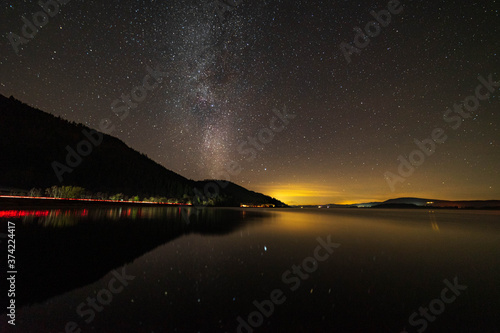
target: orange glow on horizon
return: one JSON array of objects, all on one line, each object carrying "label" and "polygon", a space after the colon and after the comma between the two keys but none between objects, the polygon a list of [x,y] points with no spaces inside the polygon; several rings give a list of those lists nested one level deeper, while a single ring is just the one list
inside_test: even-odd
[{"label": "orange glow on horizon", "polygon": [[[407,190],[392,192],[384,187],[380,188],[376,185],[369,182],[365,185],[353,184],[346,185],[332,184],[332,185],[309,183],[296,183],[256,185],[252,190],[256,191],[275,198],[289,205],[323,205],[332,204],[347,205],[363,203],[382,202],[391,199],[407,197],[437,200],[463,201],[472,200],[494,200],[497,198],[483,197],[484,198],[474,196],[468,197],[459,194],[461,193],[454,190],[451,194],[446,189],[442,191],[427,191],[417,190],[413,192]],[[344,190],[338,191],[339,187]]]}]

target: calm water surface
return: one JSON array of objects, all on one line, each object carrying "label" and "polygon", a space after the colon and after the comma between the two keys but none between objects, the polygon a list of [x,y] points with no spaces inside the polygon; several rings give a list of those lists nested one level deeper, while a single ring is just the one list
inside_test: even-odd
[{"label": "calm water surface", "polygon": [[[8,326],[4,309],[0,323],[1,330],[7,332],[363,332],[500,332],[500,211],[423,210],[297,209],[98,208],[84,209],[66,209],[0,210],[0,221],[5,234],[7,221],[16,222],[16,286],[16,327]],[[8,289],[4,280],[1,293]],[[6,245],[4,240],[0,245],[6,251]]]}]

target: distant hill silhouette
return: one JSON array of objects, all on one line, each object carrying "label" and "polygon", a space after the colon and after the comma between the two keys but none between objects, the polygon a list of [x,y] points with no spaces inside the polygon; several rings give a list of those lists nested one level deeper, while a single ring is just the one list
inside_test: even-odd
[{"label": "distant hill silhouette", "polygon": [[469,201],[461,200],[454,201],[434,199],[410,198],[399,198],[387,200],[379,205],[385,206],[392,205],[396,206],[399,205],[413,205],[419,207],[451,208],[458,208],[481,209],[500,209],[500,200],[467,200]]},{"label": "distant hill silhouette", "polygon": [[[112,194],[121,193],[130,196],[148,197],[153,196],[191,200],[195,203],[203,201],[203,198],[197,198],[195,193],[204,193],[204,187],[208,181],[197,182],[186,178],[164,167],[126,145],[124,142],[110,135],[102,134],[102,142],[94,147],[89,155],[82,158],[82,162],[70,172],[63,173],[61,183],[52,167],[55,160],[64,165],[68,153],[67,146],[75,149],[82,140],[89,140],[82,131],[93,131],[86,126],[65,120],[29,106],[13,98],[0,95],[0,188],[14,188],[26,190],[33,188],[45,189],[54,185],[79,186],[95,193],[99,192]],[[218,194],[211,204],[236,206],[242,203],[285,205],[281,202],[268,196],[247,190],[230,182],[227,186],[219,188]]]},{"label": "distant hill silhouette", "polygon": [[[361,208],[449,208],[472,209],[500,209],[500,200],[468,200],[455,201],[432,199],[428,199],[408,197],[391,199],[382,202],[356,203],[357,204],[342,205],[334,204],[320,205],[320,207],[325,208],[345,207],[354,208],[358,207]],[[318,207],[316,206],[307,206],[310,207]]]}]

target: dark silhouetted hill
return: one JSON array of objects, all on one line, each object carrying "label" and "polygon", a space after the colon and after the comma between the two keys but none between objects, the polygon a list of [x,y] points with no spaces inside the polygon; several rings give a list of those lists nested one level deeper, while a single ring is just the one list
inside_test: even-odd
[{"label": "dark silhouetted hill", "polygon": [[[52,165],[55,160],[64,164],[68,153],[66,146],[76,149],[78,143],[87,139],[82,132],[92,130],[86,126],[65,120],[29,106],[12,97],[8,98],[0,95],[0,188],[14,188],[28,190],[32,188],[44,189],[53,186],[80,186],[94,193],[98,192],[111,194],[120,193],[130,196],[137,195],[142,198],[152,196],[198,201],[195,197],[195,188],[199,187],[199,192],[203,193],[204,182],[196,182],[169,170],[128,146],[120,140],[104,133],[102,143],[94,147],[91,154],[83,158],[81,164],[73,169],[72,173],[64,173],[62,183],[57,177]],[[244,202],[284,205],[279,201],[267,196],[247,190],[230,182],[226,188],[220,188],[219,194],[214,202],[218,205],[238,205]]]},{"label": "dark silhouetted hill", "polygon": [[[383,202],[378,202],[360,203],[345,205],[330,204],[326,205],[320,205],[321,208],[334,208],[338,207],[351,208],[357,207],[358,208],[446,208],[469,209],[500,209],[500,200],[468,200],[452,201],[446,200],[428,199],[408,197],[390,199]],[[312,208],[319,207],[317,206],[306,206]]]},{"label": "dark silhouetted hill", "polygon": [[403,207],[403,205],[408,205],[409,208],[412,205],[416,207],[423,207],[446,208],[475,209],[500,209],[500,200],[459,200],[455,201],[434,199],[410,198],[398,198],[388,200],[380,204],[379,206],[388,208],[387,207],[391,205],[395,207]]}]

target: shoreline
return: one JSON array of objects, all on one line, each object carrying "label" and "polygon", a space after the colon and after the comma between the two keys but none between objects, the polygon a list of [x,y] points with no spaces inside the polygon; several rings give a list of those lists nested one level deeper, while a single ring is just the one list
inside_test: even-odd
[{"label": "shoreline", "polygon": [[74,199],[60,198],[38,197],[9,196],[0,196],[0,208],[44,207],[73,207],[96,206],[110,206],[114,207],[121,206],[156,207],[176,207],[183,206],[192,207],[192,204],[176,203],[162,203],[138,201],[121,201],[107,200],[85,199]]},{"label": "shoreline", "polygon": [[[87,199],[56,198],[44,197],[10,196],[0,196],[0,210],[5,209],[30,208],[74,208],[97,207],[195,207],[201,207],[195,205],[183,203],[163,203],[139,201],[123,201],[109,200]],[[298,209],[319,209],[323,210],[339,208],[352,209],[430,209],[441,210],[445,209],[454,210],[500,210],[500,206],[479,206],[481,207],[467,206],[462,207],[456,206],[422,206],[406,204],[384,204],[370,207],[340,206],[328,207],[321,205],[290,206],[287,208]],[[216,208],[221,208],[225,207],[234,208],[237,206],[217,206]],[[264,207],[238,207],[241,208],[251,208],[255,209]]]}]

